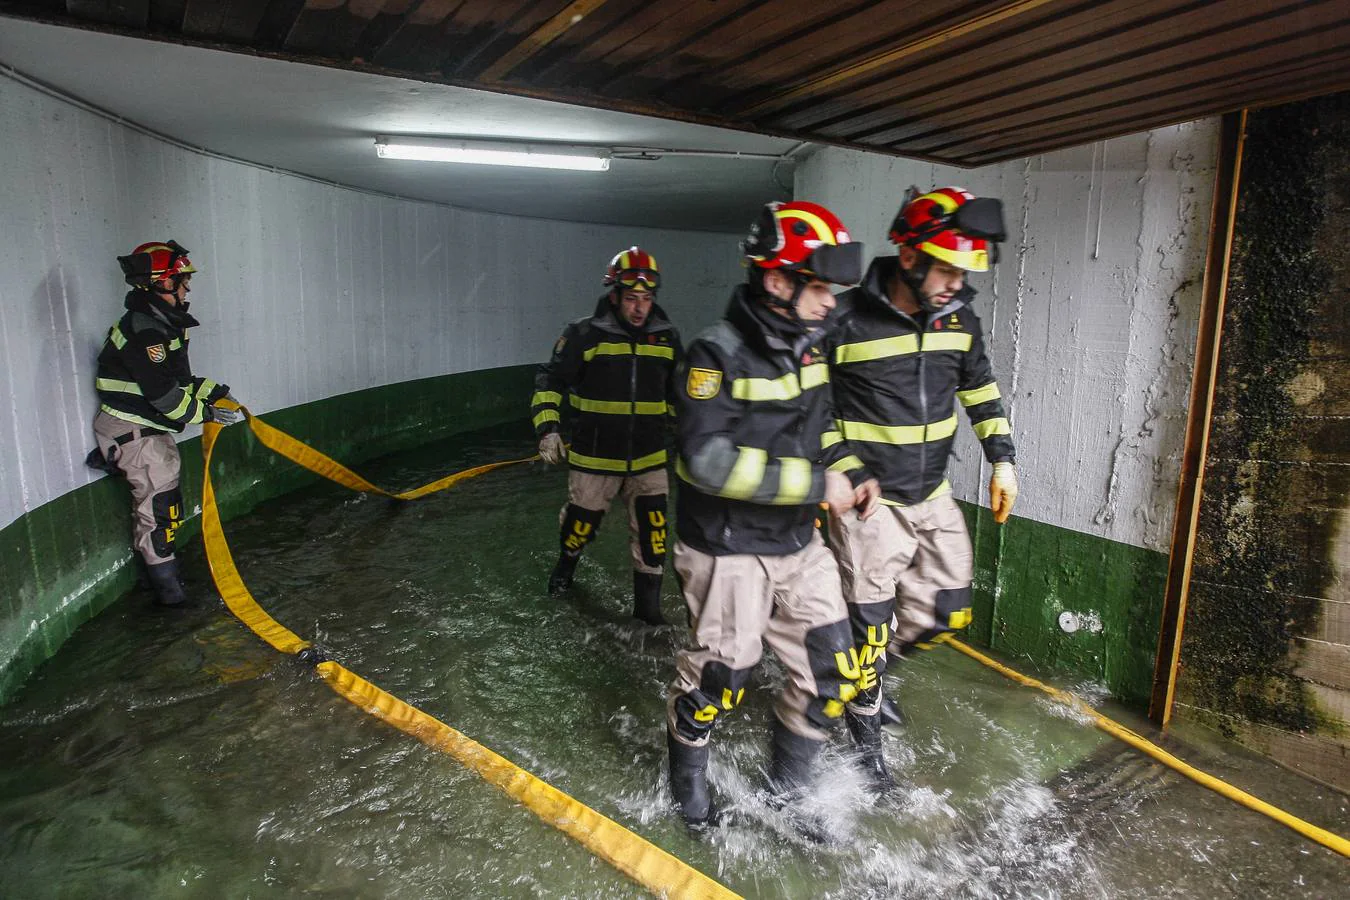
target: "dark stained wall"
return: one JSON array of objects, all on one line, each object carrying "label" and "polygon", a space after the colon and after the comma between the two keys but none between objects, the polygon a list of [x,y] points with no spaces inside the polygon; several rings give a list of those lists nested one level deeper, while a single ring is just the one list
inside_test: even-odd
[{"label": "dark stained wall", "polygon": [[1195,565],[1183,639],[1177,713],[1201,720],[1280,761],[1343,789],[1350,789],[1350,477],[1350,93],[1251,113],[1241,175],[1239,203]]}]

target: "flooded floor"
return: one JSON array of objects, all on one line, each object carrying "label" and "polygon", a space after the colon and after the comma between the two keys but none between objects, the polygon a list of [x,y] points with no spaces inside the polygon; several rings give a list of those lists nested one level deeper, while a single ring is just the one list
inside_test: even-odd
[{"label": "flooded floor", "polygon": [[[664,612],[676,625],[651,630],[628,619],[630,580],[622,514],[612,512],[579,570],[574,595],[555,601],[542,589],[556,552],[557,511],[565,495],[565,473],[536,464],[494,472],[414,504],[398,504],[324,484],[281,498],[225,526],[239,570],[271,615],[357,673],[444,721],[749,897],[1345,897],[1350,862],[1138,755],[1045,698],[944,647],[904,663],[888,686],[904,703],[910,727],[885,739],[902,790],[879,805],[869,803],[842,736],[826,757],[826,781],[807,805],[834,840],[813,844],[763,801],[771,691],[783,675],[769,663],[715,737],[711,778],[729,819],[703,840],[692,838],[666,809],[663,690],[687,629],[673,579],[667,579]],[[83,627],[0,714],[0,895],[7,898],[162,897],[240,898],[635,897],[642,890],[453,761],[357,710],[329,690],[309,669],[269,649],[213,601],[187,613],[157,613],[138,590]],[[1337,833],[1350,834],[1350,801],[1227,745],[1192,732],[1165,743],[1193,764]],[[412,487],[466,467],[530,452],[516,432],[482,432],[361,467],[386,488]],[[211,591],[199,541],[184,556],[191,587],[204,597]],[[1102,710],[1148,736],[1147,724],[1106,702]],[[1064,685],[1100,702],[1091,686]]]}]

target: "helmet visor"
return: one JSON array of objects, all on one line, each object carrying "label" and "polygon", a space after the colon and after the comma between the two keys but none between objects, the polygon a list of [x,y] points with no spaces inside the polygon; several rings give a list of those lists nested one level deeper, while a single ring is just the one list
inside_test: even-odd
[{"label": "helmet visor", "polygon": [[973,238],[1001,242],[1006,240],[1006,229],[1004,224],[1001,201],[993,198],[976,198],[968,201],[960,206],[951,218],[950,226],[964,235]]},{"label": "helmet visor", "polygon": [[654,291],[658,290],[660,278],[659,272],[651,269],[632,269],[619,272],[616,280],[619,285],[625,288],[637,289],[641,286],[647,290]]},{"label": "helmet visor", "polygon": [[823,245],[814,249],[799,271],[827,282],[843,285],[852,285],[860,282],[863,274],[863,260],[864,246],[860,241],[836,245]]}]

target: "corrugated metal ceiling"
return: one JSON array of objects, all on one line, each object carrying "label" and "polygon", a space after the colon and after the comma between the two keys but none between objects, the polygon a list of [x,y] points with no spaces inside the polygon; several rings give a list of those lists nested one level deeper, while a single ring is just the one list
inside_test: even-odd
[{"label": "corrugated metal ceiling", "polygon": [[806,0],[105,0],[0,0],[5,14],[351,67],[965,165],[980,165],[1251,106],[1266,105],[1350,88],[1350,4],[1342,0],[1036,0],[930,3],[895,0],[823,3]]}]

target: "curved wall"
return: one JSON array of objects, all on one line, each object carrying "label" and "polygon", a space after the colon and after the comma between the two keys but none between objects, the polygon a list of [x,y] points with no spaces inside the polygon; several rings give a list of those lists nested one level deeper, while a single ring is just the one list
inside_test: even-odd
[{"label": "curved wall", "polygon": [[144,240],[174,238],[190,249],[201,273],[193,279],[193,313],[202,321],[191,346],[194,370],[223,381],[255,412],[289,411],[282,419],[331,450],[366,456],[446,430],[526,417],[528,366],[544,359],[565,322],[590,312],[599,293],[599,275],[612,253],[635,242],[654,252],[664,267],[663,304],[687,335],[716,319],[733,284],[742,278],[735,235],[564,223],[474,212],[363,193],[185,150],[0,76],[0,131],[7,135],[5,164],[0,167],[0,378],[5,398],[0,423],[0,697],[130,578],[127,513],[121,487],[82,465],[92,442],[94,360],[108,329],[119,317],[125,290],[115,258]]}]

